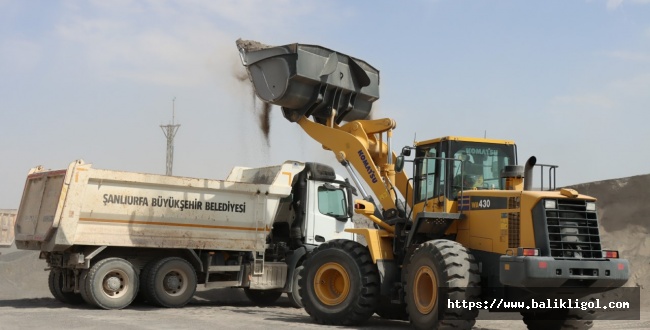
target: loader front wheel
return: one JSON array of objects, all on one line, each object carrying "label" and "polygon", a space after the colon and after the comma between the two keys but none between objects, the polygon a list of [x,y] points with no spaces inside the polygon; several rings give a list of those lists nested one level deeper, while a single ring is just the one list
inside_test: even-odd
[{"label": "loader front wheel", "polygon": [[75,305],[83,303],[84,301],[80,294],[77,294],[71,291],[64,291],[64,272],[67,270],[61,269],[56,269],[52,268],[50,272],[48,279],[48,286],[50,291],[54,297],[59,301],[63,303],[68,304]]},{"label": "loader front wheel", "polygon": [[413,253],[405,267],[404,285],[406,294],[405,299],[412,326],[418,329],[444,329],[448,328],[459,329],[471,329],[474,324],[478,313],[478,309],[449,308],[446,301],[476,301],[480,293],[480,276],[477,263],[472,255],[459,243],[447,240],[433,240],[421,244]]},{"label": "loader front wheel", "polygon": [[322,244],[312,252],[304,264],[299,281],[299,293],[306,311],[314,321],[321,324],[340,325],[357,325],[366,321],[375,311],[378,303],[380,282],[377,268],[373,261],[367,248],[357,242],[346,240],[333,240]]},{"label": "loader front wheel", "polygon": [[99,261],[91,267],[87,274],[85,293],[92,304],[104,309],[121,309],[128,306],[134,299],[137,293],[139,285],[136,271],[130,262],[120,258],[108,258]]},{"label": "loader front wheel", "polygon": [[144,297],[148,302],[159,306],[171,308],[179,308],[185,306],[191,299],[196,291],[197,281],[196,273],[191,264],[184,259],[177,257],[169,257],[154,262],[148,266],[149,268],[142,272],[147,277],[143,279],[144,287]]}]

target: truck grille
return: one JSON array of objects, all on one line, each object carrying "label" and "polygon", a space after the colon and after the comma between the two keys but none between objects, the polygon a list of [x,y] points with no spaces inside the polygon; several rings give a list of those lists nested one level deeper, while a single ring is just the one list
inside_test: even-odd
[{"label": "truck grille", "polygon": [[586,200],[562,199],[557,199],[557,210],[546,210],[545,214],[546,218],[550,256],[561,259],[602,258],[602,248],[599,233],[597,214],[595,211],[586,211]]}]

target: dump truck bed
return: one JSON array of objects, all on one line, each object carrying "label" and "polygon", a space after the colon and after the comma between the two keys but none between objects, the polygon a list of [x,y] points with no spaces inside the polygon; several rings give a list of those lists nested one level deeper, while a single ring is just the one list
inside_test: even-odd
[{"label": "dump truck bed", "polygon": [[255,169],[235,167],[227,180],[215,180],[95,169],[81,161],[75,161],[65,170],[48,171],[40,167],[32,169],[28,175],[16,221],[15,234],[17,248],[47,251],[62,251],[73,245],[207,249],[263,251],[265,247],[265,239],[272,225],[280,200],[291,193],[291,183],[294,176],[304,168],[303,163],[289,161],[279,166]]},{"label": "dump truck bed", "polygon": [[0,209],[0,247],[8,247],[13,245],[14,239],[14,224],[16,216],[16,210]]}]

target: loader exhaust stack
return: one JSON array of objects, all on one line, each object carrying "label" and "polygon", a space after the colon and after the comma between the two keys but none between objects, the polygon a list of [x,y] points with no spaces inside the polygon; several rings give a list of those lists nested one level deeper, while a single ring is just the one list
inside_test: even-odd
[{"label": "loader exhaust stack", "polygon": [[342,54],[320,46],[294,43],[288,45],[271,47],[252,41],[247,41],[239,39],[237,43],[242,63],[247,69],[256,95],[265,102],[281,106],[286,119],[294,123],[304,116],[312,116],[316,122],[323,123],[334,114],[334,121],[338,124],[345,121],[368,119],[372,108],[372,103],[379,98],[379,71],[364,61]]},{"label": "loader exhaust stack", "polygon": [[524,190],[528,191],[533,189],[533,169],[537,161],[535,156],[531,156],[527,161],[524,168]]}]

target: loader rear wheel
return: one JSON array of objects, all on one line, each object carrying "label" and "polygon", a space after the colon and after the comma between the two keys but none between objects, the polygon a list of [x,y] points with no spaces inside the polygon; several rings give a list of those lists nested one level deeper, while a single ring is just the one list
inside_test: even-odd
[{"label": "loader rear wheel", "polygon": [[142,273],[147,277],[143,279],[144,287],[143,287],[145,299],[152,304],[164,307],[173,308],[177,308],[185,306],[195,294],[197,283],[197,278],[196,273],[191,264],[184,259],[177,257],[169,257],[154,262]]},{"label": "loader rear wheel", "polygon": [[471,329],[478,314],[478,309],[449,308],[446,300],[459,301],[477,301],[480,293],[480,275],[477,262],[467,249],[457,242],[446,240],[433,240],[421,244],[413,253],[406,265],[404,280],[406,308],[409,315],[412,326],[418,329]]},{"label": "loader rear wheel", "polygon": [[521,313],[523,317],[523,321],[529,330],[555,329],[556,330],[584,330],[591,329],[593,325],[593,310],[565,309],[560,309],[556,310],[552,310],[542,313]]},{"label": "loader rear wheel", "polygon": [[270,305],[274,303],[279,299],[282,294],[282,291],[268,290],[257,290],[246,288],[245,287],[244,292],[248,299],[256,305],[259,306],[266,306]]},{"label": "loader rear wheel", "polygon": [[379,297],[379,274],[367,248],[357,242],[346,240],[333,240],[322,244],[312,252],[303,265],[304,267],[299,280],[299,293],[306,311],[314,321],[321,324],[340,325],[357,325],[366,321],[375,311]]},{"label": "loader rear wheel", "polygon": [[139,285],[137,273],[131,263],[121,258],[108,258],[99,261],[91,267],[87,274],[86,283],[86,294],[88,299],[95,305],[104,309],[121,309],[127,307],[134,299],[137,293]]},{"label": "loader rear wheel", "polygon": [[54,298],[63,303],[68,304],[75,305],[83,303],[84,301],[80,294],[77,294],[71,291],[63,291],[64,287],[64,272],[67,270],[59,269],[51,269],[48,279],[48,287]]}]

